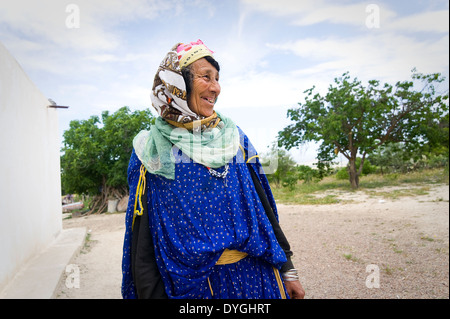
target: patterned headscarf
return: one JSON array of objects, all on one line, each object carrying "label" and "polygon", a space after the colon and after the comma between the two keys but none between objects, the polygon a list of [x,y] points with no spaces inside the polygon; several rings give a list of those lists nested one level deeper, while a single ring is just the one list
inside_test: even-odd
[{"label": "patterned headscarf", "polygon": [[138,157],[149,172],[170,179],[175,179],[175,159],[171,148],[175,145],[195,162],[210,168],[218,168],[223,166],[233,159],[239,149],[239,132],[235,123],[225,116],[215,112],[209,117],[202,117],[192,111],[188,108],[186,86],[181,71],[180,62],[185,67],[199,59],[206,56],[212,56],[212,52],[199,40],[195,43],[175,45],[161,63],[156,74],[153,87],[152,102],[159,115],[150,131],[144,130],[138,133],[133,140],[133,147]]},{"label": "patterned headscarf", "polygon": [[206,56],[213,56],[213,52],[206,47],[200,39],[196,42],[192,42],[188,44],[179,43],[173,46],[161,63],[155,76],[151,98],[153,107],[157,110],[158,115],[173,125],[190,129],[193,127],[192,121],[201,121],[199,127],[202,131],[208,128],[212,128],[216,126],[220,120],[215,112],[212,116],[205,118],[195,113],[188,107],[186,85],[181,72],[181,69]]}]

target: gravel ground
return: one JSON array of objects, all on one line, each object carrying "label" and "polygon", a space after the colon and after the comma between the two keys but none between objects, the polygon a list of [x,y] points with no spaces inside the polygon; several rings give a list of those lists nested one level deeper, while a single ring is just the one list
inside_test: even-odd
[{"label": "gravel ground", "polygon": [[[301,282],[306,291],[306,298],[315,299],[328,299],[332,298],[359,299],[380,298],[384,299],[411,298],[449,298],[449,185],[437,185],[432,187],[427,195],[389,200],[375,194],[367,195],[362,191],[351,193],[338,193],[339,198],[344,199],[346,204],[320,205],[304,205],[300,206],[278,204],[280,222],[294,253],[294,264],[299,269]],[[85,226],[89,232],[89,237],[84,247],[72,262],[80,268],[80,288],[66,288],[64,277],[58,289],[57,298],[120,298],[121,268],[121,260],[124,226],[124,214],[103,214],[64,220],[64,228]],[[376,191],[391,192],[394,188],[384,188]]]}]

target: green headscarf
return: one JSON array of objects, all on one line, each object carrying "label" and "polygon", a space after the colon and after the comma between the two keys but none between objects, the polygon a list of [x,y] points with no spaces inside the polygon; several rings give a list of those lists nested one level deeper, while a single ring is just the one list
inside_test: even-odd
[{"label": "green headscarf", "polygon": [[211,168],[218,168],[223,166],[231,160],[237,153],[239,146],[239,132],[234,122],[230,119],[218,113],[217,114],[221,120],[218,125],[214,128],[203,131],[197,130],[188,130],[184,128],[178,128],[166,122],[163,118],[159,117],[155,120],[155,125],[152,125],[150,131],[142,131],[133,139],[133,145],[136,154],[147,170],[151,173],[159,175],[169,179],[175,179],[175,159],[172,149],[173,145],[177,146],[183,153],[190,157],[193,161]]}]

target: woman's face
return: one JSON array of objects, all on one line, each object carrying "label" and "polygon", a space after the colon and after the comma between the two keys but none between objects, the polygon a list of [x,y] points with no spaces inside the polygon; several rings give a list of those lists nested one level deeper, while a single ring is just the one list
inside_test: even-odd
[{"label": "woman's face", "polygon": [[188,100],[188,106],[192,111],[201,116],[207,117],[212,115],[214,111],[214,105],[220,93],[221,89],[219,83],[219,74],[215,67],[209,63],[206,59],[202,58],[193,63],[191,67],[191,71],[193,75],[193,79],[191,87],[191,91]]}]

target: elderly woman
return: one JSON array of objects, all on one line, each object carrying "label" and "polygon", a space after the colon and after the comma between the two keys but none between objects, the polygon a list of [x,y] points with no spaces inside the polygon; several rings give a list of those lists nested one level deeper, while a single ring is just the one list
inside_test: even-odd
[{"label": "elderly woman", "polygon": [[288,243],[279,226],[276,206],[267,180],[264,174],[256,152],[246,136],[230,119],[214,110],[215,103],[221,91],[219,83],[219,64],[213,59],[213,53],[200,41],[175,45],[161,63],[154,80],[152,102],[159,115],[150,131],[141,131],[133,140],[133,150],[128,169],[130,196],[126,217],[126,230],[124,242],[122,296],[128,298],[303,298],[304,292],[290,258],[292,254]]}]

